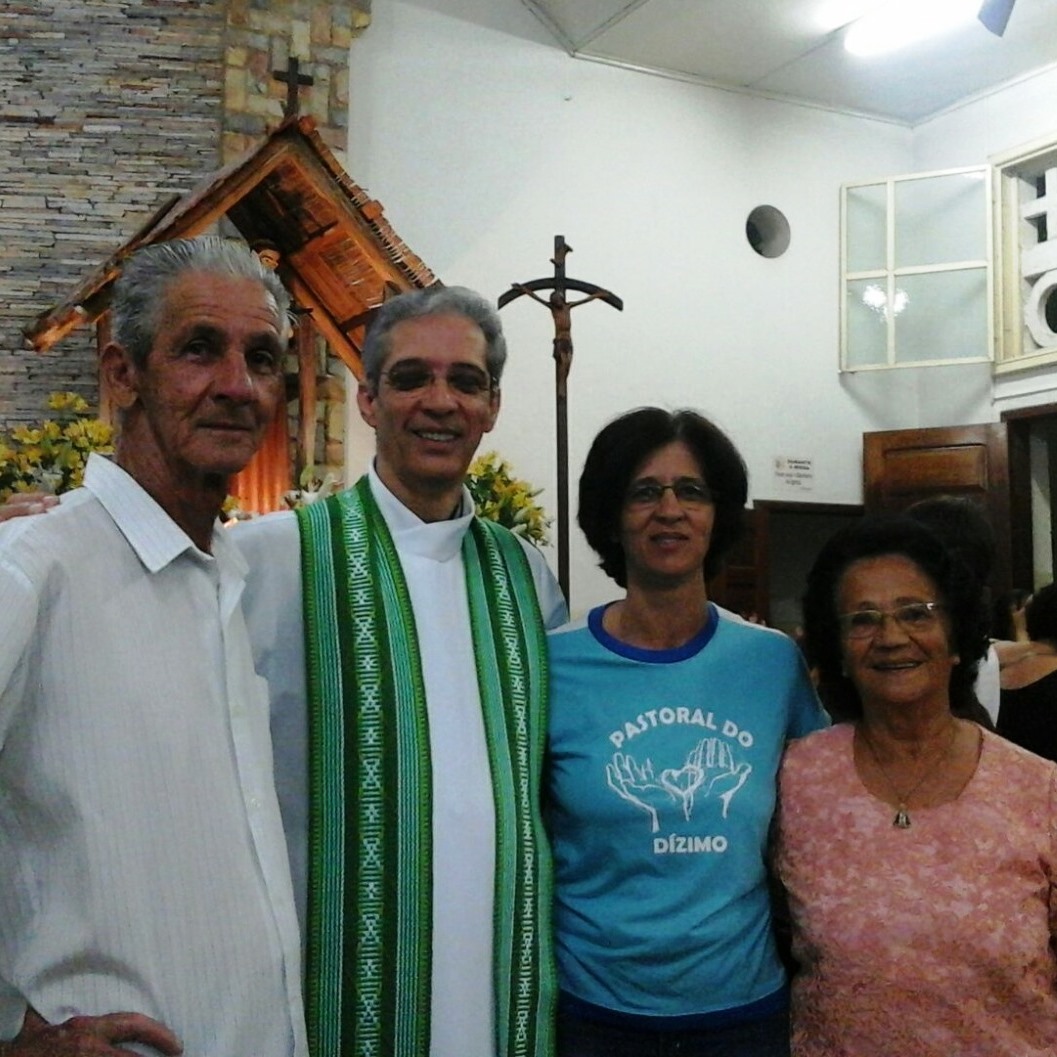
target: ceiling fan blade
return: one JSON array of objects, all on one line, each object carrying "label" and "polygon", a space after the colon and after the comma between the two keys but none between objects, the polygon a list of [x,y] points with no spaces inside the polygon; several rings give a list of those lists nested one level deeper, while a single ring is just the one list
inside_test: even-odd
[{"label": "ceiling fan blade", "polygon": [[992,33],[1001,37],[1005,31],[1015,0],[984,0],[977,16],[980,22]]}]

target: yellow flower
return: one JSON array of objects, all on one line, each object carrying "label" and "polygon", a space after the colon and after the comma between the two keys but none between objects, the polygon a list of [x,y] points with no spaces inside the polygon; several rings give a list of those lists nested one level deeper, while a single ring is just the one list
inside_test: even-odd
[{"label": "yellow flower", "polygon": [[515,477],[509,464],[495,452],[487,452],[474,460],[469,469],[466,483],[475,503],[476,512],[480,517],[495,521],[539,546],[548,543],[547,529],[551,523],[542,506],[534,500],[542,491]]},{"label": "yellow flower", "polygon": [[55,392],[49,395],[47,404],[49,409],[55,411],[64,411],[74,415],[81,416],[87,415],[89,407],[86,401],[78,393],[68,392]]},{"label": "yellow flower", "polygon": [[43,422],[40,431],[42,441],[56,441],[62,438],[63,434],[62,426],[58,422],[48,419]]},{"label": "yellow flower", "polygon": [[60,493],[80,485],[88,455],[94,450],[106,455],[113,451],[113,430],[107,423],[89,417],[89,405],[82,397],[70,391],[50,394],[47,404],[56,417],[45,419],[36,426],[17,426],[7,434],[0,433],[0,502],[14,491],[23,492],[47,489]]}]

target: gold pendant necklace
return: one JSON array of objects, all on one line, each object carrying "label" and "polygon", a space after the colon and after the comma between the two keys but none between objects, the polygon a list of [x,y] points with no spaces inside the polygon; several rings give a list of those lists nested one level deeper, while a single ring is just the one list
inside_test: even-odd
[{"label": "gold pendant necklace", "polygon": [[905,793],[899,790],[886,770],[863,724],[858,724],[858,730],[876,764],[881,775],[897,802],[897,809],[892,824],[895,828],[908,829],[912,825],[907,805],[909,800],[924,783],[929,776],[934,773],[933,768],[945,762],[953,747],[958,729],[956,720],[952,717],[951,724],[951,734],[944,748],[934,761],[930,761],[921,777]]}]

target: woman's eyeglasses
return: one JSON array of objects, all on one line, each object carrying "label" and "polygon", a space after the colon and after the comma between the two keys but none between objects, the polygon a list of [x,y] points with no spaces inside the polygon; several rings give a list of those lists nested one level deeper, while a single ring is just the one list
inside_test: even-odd
[{"label": "woman's eyeglasses", "polygon": [[886,619],[890,617],[908,633],[923,632],[930,630],[936,623],[943,608],[942,603],[931,601],[909,603],[886,610],[874,609],[864,609],[838,615],[838,620],[845,638],[862,639],[874,637],[881,629]]},{"label": "woman's eyeglasses", "polygon": [[703,481],[692,478],[680,478],[673,482],[666,484],[650,480],[639,481],[632,484],[626,494],[625,501],[627,506],[644,508],[659,505],[665,492],[671,490],[677,501],[684,507],[698,507],[710,504],[713,500],[712,493]]}]

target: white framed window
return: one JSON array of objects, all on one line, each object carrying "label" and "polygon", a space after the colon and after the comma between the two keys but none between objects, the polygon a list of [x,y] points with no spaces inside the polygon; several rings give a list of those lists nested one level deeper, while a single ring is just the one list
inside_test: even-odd
[{"label": "white framed window", "polygon": [[893,177],[869,182],[846,184],[841,187],[841,372],[846,372],[991,361],[992,355],[992,256],[990,168],[981,166]]},{"label": "white framed window", "polygon": [[1057,135],[992,157],[994,196],[998,207],[995,212],[995,239],[998,246],[995,300],[996,328],[996,373],[1006,373],[1057,362]]}]

